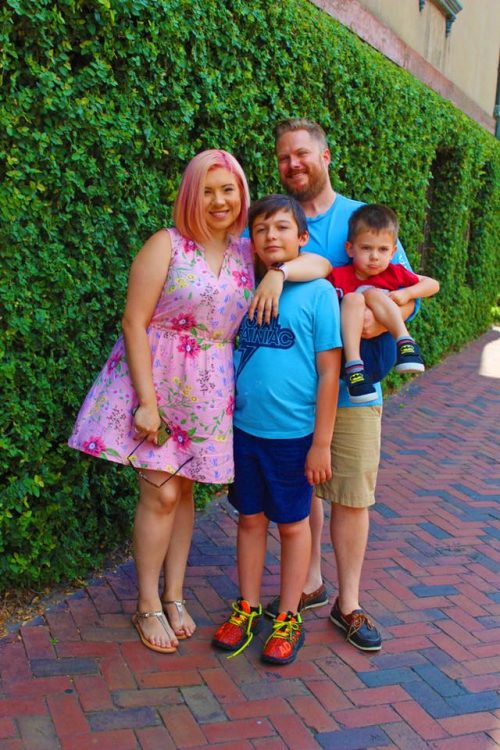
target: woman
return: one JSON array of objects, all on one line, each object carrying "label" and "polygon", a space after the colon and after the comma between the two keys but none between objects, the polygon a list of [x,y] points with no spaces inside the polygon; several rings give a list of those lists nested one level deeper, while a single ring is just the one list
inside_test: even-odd
[{"label": "woman", "polygon": [[[162,229],[149,238],[132,263],[126,306],[122,324],[123,332],[81,408],[69,445],[92,455],[133,466],[138,472],[140,495],[134,522],[134,554],[138,579],[138,607],[133,622],[145,647],[167,654],[176,650],[179,640],[191,636],[196,627],[184,605],[182,589],[193,524],[193,481],[225,483],[233,480],[232,433],[233,389],[232,344],[241,320],[249,305],[254,279],[250,241],[239,237],[248,217],[249,193],[243,170],[234,157],[222,150],[206,150],[193,158],[184,173],[174,207],[174,229]],[[159,577],[165,560],[165,583],[162,599],[159,595]]]}]

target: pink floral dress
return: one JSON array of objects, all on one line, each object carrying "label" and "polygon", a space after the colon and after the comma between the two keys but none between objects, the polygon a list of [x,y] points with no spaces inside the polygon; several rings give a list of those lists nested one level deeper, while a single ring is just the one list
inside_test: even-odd
[{"label": "pink floral dress", "polygon": [[233,342],[242,318],[248,307],[254,285],[253,258],[249,239],[231,238],[218,278],[211,270],[205,259],[203,248],[174,229],[169,229],[172,245],[172,257],[166,280],[148,328],[153,377],[160,413],[169,426],[172,435],[162,447],[145,442],[139,447],[134,437],[132,413],[138,403],[127,366],[123,338],[118,339],[106,363],[89,392],[79,412],[69,445],[88,454],[115,462],[174,473],[186,462],[178,474],[200,482],[226,483],[234,480],[232,418],[234,402]]}]

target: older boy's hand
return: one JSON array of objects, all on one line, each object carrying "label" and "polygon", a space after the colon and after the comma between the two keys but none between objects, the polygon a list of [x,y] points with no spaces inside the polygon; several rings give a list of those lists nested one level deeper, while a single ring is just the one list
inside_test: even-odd
[{"label": "older boy's hand", "polygon": [[277,317],[278,313],[279,299],[283,290],[284,276],[280,271],[272,270],[266,273],[256,290],[248,312],[249,320],[253,319],[255,312],[257,312],[257,316],[256,321],[259,326],[263,323],[269,324],[272,317]]},{"label": "older boy's hand", "polygon": [[312,485],[316,485],[328,480],[332,477],[331,462],[331,455],[330,446],[320,447],[313,444],[307,454],[305,468],[305,474],[308,482]]}]

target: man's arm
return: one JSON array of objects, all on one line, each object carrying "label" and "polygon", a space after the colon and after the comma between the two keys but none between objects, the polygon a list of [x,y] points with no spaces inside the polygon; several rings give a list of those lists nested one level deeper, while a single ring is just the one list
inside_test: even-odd
[{"label": "man's arm", "polygon": [[316,353],[316,365],[318,373],[318,384],[316,402],[316,418],[312,445],[307,455],[305,467],[305,472],[308,482],[313,485],[326,481],[331,478],[331,453],[330,448],[336,414],[338,395],[341,359],[341,348],[337,348]]}]

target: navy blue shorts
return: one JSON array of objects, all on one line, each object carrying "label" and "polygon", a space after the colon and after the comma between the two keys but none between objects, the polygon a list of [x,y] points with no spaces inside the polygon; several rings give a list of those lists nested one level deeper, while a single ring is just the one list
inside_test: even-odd
[{"label": "navy blue shorts", "polygon": [[300,521],[309,516],[310,512],[313,488],[308,482],[304,474],[306,457],[312,442],[312,434],[302,438],[284,439],[272,439],[255,437],[235,427],[234,438],[235,481],[229,488],[229,501],[241,514],[252,515],[263,512],[270,521],[278,523],[292,523]]}]

